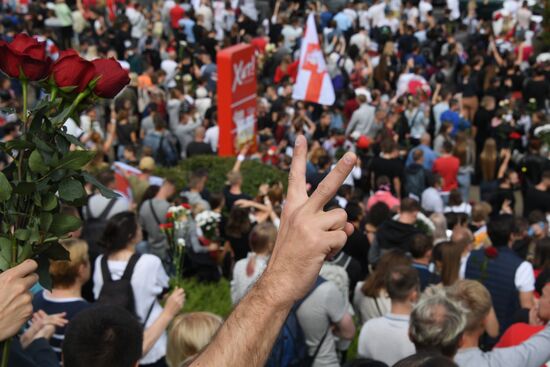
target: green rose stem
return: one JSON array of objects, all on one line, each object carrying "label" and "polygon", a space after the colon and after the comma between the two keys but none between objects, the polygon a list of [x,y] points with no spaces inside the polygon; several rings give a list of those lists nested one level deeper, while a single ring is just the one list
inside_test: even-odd
[{"label": "green rose stem", "polygon": [[[24,77],[21,78],[23,101],[23,107],[21,115],[21,119],[23,123],[23,135],[25,136],[28,129],[28,80]],[[17,240],[15,237],[15,226],[13,230],[12,244],[10,260],[10,268],[17,265],[18,251],[18,245]],[[12,338],[8,338],[3,343],[1,367],[8,367],[9,354]],[[18,151],[19,157],[17,168],[18,181],[22,181],[24,173],[23,171],[24,151]],[[19,217],[24,220],[24,216]]]}]

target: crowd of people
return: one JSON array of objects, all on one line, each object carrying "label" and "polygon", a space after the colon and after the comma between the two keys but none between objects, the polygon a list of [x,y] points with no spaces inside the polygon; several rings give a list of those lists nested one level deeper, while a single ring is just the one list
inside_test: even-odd
[{"label": "crowd of people", "polygon": [[[51,291],[36,284],[35,265],[28,261],[0,275],[0,323],[0,341],[16,334],[10,345],[9,366],[171,366],[203,365],[332,366],[539,366],[550,361],[550,213],[550,50],[544,44],[543,6],[535,1],[507,0],[489,13],[487,4],[474,1],[390,0],[353,1],[58,0],[54,2],[10,0],[0,3],[0,37],[7,42],[23,31],[46,43],[48,56],[55,60],[68,48],[75,48],[84,58],[113,57],[129,72],[131,83],[111,102],[101,101],[85,110],[77,121],[69,117],[64,128],[97,155],[87,167],[107,189],[120,190],[120,180],[128,182],[129,190],[110,200],[90,186],[87,204],[81,208],[63,207],[62,212],[82,218],[83,227],[62,241],[72,260],[50,262]],[[256,149],[242,145],[222,192],[208,190],[209,171],[202,166],[188,173],[185,188],[158,174],[157,167],[171,167],[196,156],[217,154],[219,137],[216,53],[240,42],[254,46],[258,84]],[[333,106],[325,106],[292,99],[306,17],[313,11],[330,78],[337,97]],[[181,313],[186,293],[175,280],[182,276],[213,283],[227,277],[235,311],[225,323],[220,316],[205,312]],[[20,82],[0,76],[0,122],[2,143],[19,136],[18,112],[22,107]],[[288,194],[282,182],[265,182],[254,192],[244,192],[242,162],[251,159],[290,173]],[[170,229],[176,208],[184,208],[185,229],[174,243]],[[253,292],[272,298],[281,293],[293,302],[270,309]],[[323,227],[325,237],[292,227],[306,223]],[[41,89],[30,90],[30,104],[44,97]],[[293,185],[310,195],[314,205],[291,190]],[[357,335],[357,356],[350,359],[350,345]],[[273,322],[252,305],[273,311]],[[10,156],[0,155],[0,169],[10,165]],[[186,246],[182,260],[176,254],[179,240]],[[268,274],[284,274],[285,265],[289,274],[274,282]],[[241,338],[245,349],[229,348]],[[295,263],[309,271],[293,273]],[[316,206],[312,212],[301,210],[302,206]],[[32,298],[24,291],[32,287]]]}]

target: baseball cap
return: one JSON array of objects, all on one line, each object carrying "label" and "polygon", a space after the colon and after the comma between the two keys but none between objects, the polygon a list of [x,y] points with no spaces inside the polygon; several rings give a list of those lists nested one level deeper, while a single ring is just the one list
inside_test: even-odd
[{"label": "baseball cap", "polygon": [[155,168],[155,162],[153,158],[151,157],[144,157],[140,160],[139,165],[139,169],[142,170],[153,171]]}]

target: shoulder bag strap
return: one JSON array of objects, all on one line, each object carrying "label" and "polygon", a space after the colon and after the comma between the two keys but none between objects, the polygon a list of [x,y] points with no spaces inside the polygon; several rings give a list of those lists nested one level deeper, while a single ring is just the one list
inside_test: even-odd
[{"label": "shoulder bag strap", "polygon": [[375,297],[374,299],[373,297],[375,304],[377,310],[380,315],[380,316],[384,316],[383,315],[377,301],[377,297]]},{"label": "shoulder bag strap", "polygon": [[140,254],[136,253],[134,253],[130,258],[127,264],[121,279],[130,280],[131,280],[132,275],[136,264],[140,257]]},{"label": "shoulder bag strap", "polygon": [[410,126],[411,128],[416,125],[416,120],[420,112],[420,107],[417,107],[417,110],[414,115],[409,124],[409,128]]},{"label": "shoulder bag strap", "polygon": [[149,319],[153,309],[156,302],[156,298],[155,298],[152,303],[148,310],[148,311],[144,320],[142,324],[145,329],[145,327],[146,326],[148,319]]},{"label": "shoulder bag strap", "polygon": [[108,216],[112,209],[116,203],[117,199],[115,198],[111,198],[108,204],[99,216],[98,219],[101,220],[105,220]]},{"label": "shoulder bag strap", "polygon": [[161,222],[158,217],[153,207],[152,200],[154,199],[150,199],[149,202],[149,206],[155,220],[158,226],[159,224],[160,226]]},{"label": "shoulder bag strap", "polygon": [[311,366],[314,364],[316,357],[317,356],[319,352],[321,347],[325,340],[327,335],[330,328],[330,324],[329,322],[329,326],[326,330],[321,340],[317,346],[315,351],[313,355],[311,357]]},{"label": "shoulder bag strap", "polygon": [[108,267],[107,260],[107,256],[106,254],[102,256],[101,263],[101,270],[103,278],[103,283],[112,282],[112,279],[110,271]]}]

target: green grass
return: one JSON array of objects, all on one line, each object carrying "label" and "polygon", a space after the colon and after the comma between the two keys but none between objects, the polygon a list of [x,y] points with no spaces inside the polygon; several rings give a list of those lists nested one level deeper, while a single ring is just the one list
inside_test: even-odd
[{"label": "green grass", "polygon": [[230,314],[232,308],[229,283],[226,279],[222,279],[217,283],[200,283],[194,278],[183,279],[183,286],[186,296],[186,301],[183,310],[185,312],[204,311],[211,312],[225,318]]}]

